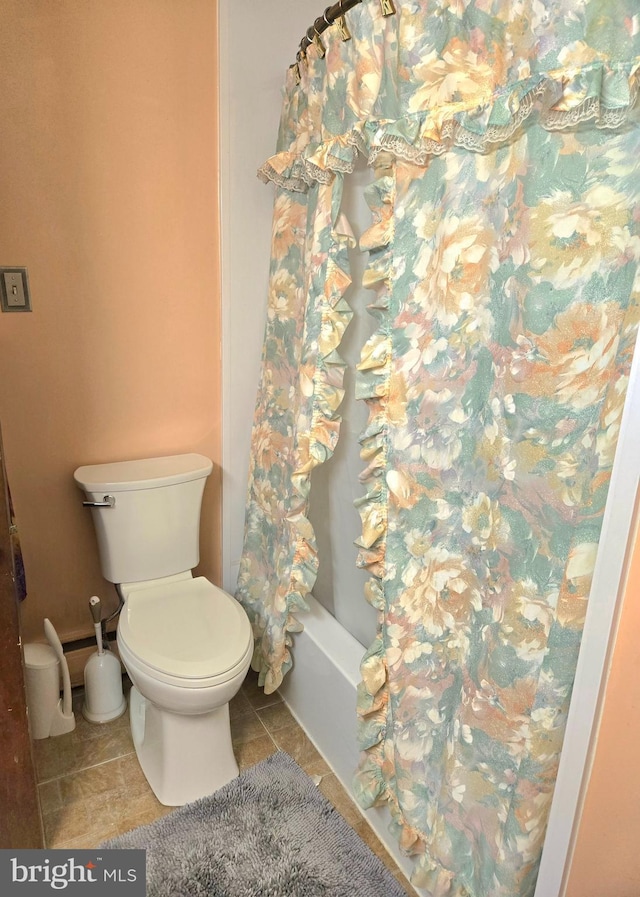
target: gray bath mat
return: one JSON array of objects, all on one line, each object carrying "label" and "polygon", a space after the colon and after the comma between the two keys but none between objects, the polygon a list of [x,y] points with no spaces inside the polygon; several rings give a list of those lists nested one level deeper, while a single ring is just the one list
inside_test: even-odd
[{"label": "gray bath mat", "polygon": [[152,823],[106,842],[101,846],[108,848],[145,848],[147,852],[147,897],[284,897],[405,897],[406,891],[324,797],[310,779],[286,752],[278,752],[266,760],[242,772],[240,776],[213,794],[178,809]]}]

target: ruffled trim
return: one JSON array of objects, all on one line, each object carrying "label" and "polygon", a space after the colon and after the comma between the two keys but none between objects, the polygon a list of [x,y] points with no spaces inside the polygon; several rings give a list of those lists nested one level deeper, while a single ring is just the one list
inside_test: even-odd
[{"label": "ruffled trim", "polygon": [[287,522],[291,530],[291,538],[296,544],[289,587],[284,599],[286,616],[283,628],[282,639],[278,645],[273,642],[273,634],[267,627],[256,640],[251,665],[258,674],[258,682],[267,695],[275,692],[292,666],[291,648],[293,643],[291,633],[302,631],[303,627],[295,616],[296,612],[309,610],[305,599],[315,582],[318,566],[315,539],[311,525],[302,512],[287,516]]},{"label": "ruffled trim", "polygon": [[[281,656],[273,657],[272,652],[263,650],[260,640],[256,645],[251,667],[259,673],[258,681],[267,695],[275,691],[292,665],[290,649],[293,642],[291,634],[303,630],[303,625],[296,617],[297,612],[310,610],[307,599],[316,581],[318,564],[316,540],[312,525],[306,515],[309,496],[311,471],[331,457],[337,444],[341,420],[338,410],[344,396],[343,382],[346,365],[337,351],[353,313],[344,296],[351,283],[348,248],[355,246],[355,240],[345,215],[340,214],[334,224],[325,263],[320,265],[313,275],[309,293],[320,306],[321,316],[315,364],[312,376],[303,380],[302,389],[310,399],[308,424],[301,425],[296,448],[297,465],[292,475],[293,494],[297,497],[296,511],[286,517],[290,530],[290,542],[295,548],[288,587],[282,599],[285,605],[284,650]],[[339,201],[338,189],[333,188],[333,206]]]},{"label": "ruffled trim", "polygon": [[329,183],[337,172],[352,172],[357,151],[367,155],[372,165],[383,150],[418,165],[426,165],[431,156],[440,155],[455,145],[481,154],[509,141],[531,118],[548,130],[572,129],[589,120],[599,129],[617,129],[626,123],[637,102],[640,78],[640,59],[625,63],[598,61],[575,67],[558,69],[528,77],[495,92],[482,103],[448,103],[436,108],[409,113],[395,121],[370,120],[359,123],[346,133],[323,140],[321,135],[298,135],[296,148],[287,147],[270,158],[258,171],[259,177],[294,191],[305,192],[313,182]]},{"label": "ruffled trim", "polygon": [[384,616],[386,608],[384,589],[387,525],[387,488],[384,476],[388,458],[388,405],[391,357],[389,298],[393,272],[393,249],[395,183],[392,157],[380,156],[376,168],[376,180],[365,192],[374,222],[360,239],[360,249],[369,251],[369,261],[363,280],[364,285],[376,291],[376,299],[369,309],[379,320],[379,327],[363,347],[360,360],[356,367],[356,396],[367,403],[369,410],[368,424],[360,437],[361,457],[367,465],[359,477],[366,491],[355,503],[362,521],[362,532],[356,543],[360,547],[357,564],[372,574],[365,588],[365,598],[377,611],[377,631],[374,640],[364,656],[360,668],[362,679],[359,685],[357,702],[359,747],[363,752],[354,783],[355,794],[364,808],[394,798],[382,774],[388,710],[388,675],[384,647]]},{"label": "ruffled trim", "polygon": [[376,180],[364,191],[374,222],[360,239],[360,248],[369,252],[369,260],[363,279],[363,285],[375,291],[375,299],[368,309],[379,321],[379,327],[363,347],[356,377],[356,396],[367,403],[369,410],[367,426],[360,436],[361,456],[366,465],[359,477],[367,492],[355,502],[362,521],[362,532],[356,543],[360,548],[357,564],[372,574],[365,587],[366,601],[378,611],[376,636],[364,655],[360,668],[362,678],[357,690],[358,743],[362,753],[353,784],[355,796],[365,809],[386,802],[391,812],[393,830],[403,851],[418,856],[412,879],[416,885],[428,888],[435,897],[449,896],[452,874],[428,858],[423,835],[405,822],[394,788],[394,778],[385,755],[390,712],[388,674],[384,642],[384,625],[386,606],[384,584],[386,555],[388,492],[385,476],[388,463],[388,406],[391,365],[391,328],[389,302],[393,271],[394,208],[396,187],[393,156],[384,153],[376,160]]},{"label": "ruffled trim", "polygon": [[283,188],[304,193],[314,182],[331,183],[336,173],[347,174],[353,171],[358,151],[367,154],[367,144],[362,135],[362,127],[358,127],[341,137],[336,138],[321,145],[307,145],[303,151],[282,151],[269,158],[258,171],[258,177],[266,183],[272,182]]},{"label": "ruffled trim", "polygon": [[360,671],[362,678],[357,691],[358,743],[361,752],[359,766],[353,781],[354,794],[364,809],[386,803],[391,815],[391,829],[404,853],[416,858],[411,880],[417,887],[425,888],[432,897],[465,897],[464,885],[454,885],[454,874],[429,855],[425,836],[406,822],[396,794],[393,760],[387,756],[387,733],[391,720],[388,674],[384,640],[384,627],[386,608],[385,592],[388,490],[385,476],[388,466],[388,405],[391,368],[391,324],[389,311],[393,266],[395,183],[393,155],[379,155],[376,164],[376,180],[365,192],[373,217],[373,223],[360,239],[360,248],[369,251],[369,262],[363,278],[363,284],[375,290],[376,296],[368,310],[381,321],[379,327],[364,346],[357,368],[356,395],[367,403],[369,410],[367,426],[360,436],[361,456],[366,466],[359,477],[367,492],[355,502],[362,520],[362,532],[356,543],[360,548],[357,564],[372,574],[365,587],[366,601],[377,610],[377,632],[361,662]]},{"label": "ruffled trim", "polygon": [[521,130],[525,122],[532,117],[546,130],[572,129],[587,121],[592,121],[598,129],[617,129],[626,122],[637,101],[640,59],[632,63],[622,64],[593,63],[577,69],[563,69],[529,77],[498,92],[487,101],[470,108],[454,103],[407,118],[382,129],[376,144],[372,149],[373,154],[383,150],[420,165],[426,164],[430,156],[441,154],[454,145],[475,152],[482,153],[508,141]]}]

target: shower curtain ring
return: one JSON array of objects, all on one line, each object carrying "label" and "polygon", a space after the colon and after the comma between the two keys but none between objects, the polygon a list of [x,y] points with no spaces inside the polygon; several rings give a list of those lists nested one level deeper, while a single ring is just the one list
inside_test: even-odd
[{"label": "shower curtain ring", "polygon": [[[320,33],[316,30],[315,23],[307,29],[307,39],[315,46],[317,51],[320,58],[325,58],[326,50],[320,38]],[[309,31],[313,30],[313,34],[311,38],[309,38]]]},{"label": "shower curtain ring", "polygon": [[337,20],[339,28],[342,41],[347,41],[351,39],[351,34],[348,28],[345,17],[343,16]]},{"label": "shower curtain ring", "polygon": [[351,34],[347,25],[343,7],[344,0],[339,0],[339,7],[338,14],[335,20],[337,22],[341,38],[343,42],[351,39]]},{"label": "shower curtain ring", "polygon": [[323,14],[323,18],[328,27],[330,26],[334,23],[327,18],[327,14],[331,8],[331,6],[328,6],[325,10]]}]

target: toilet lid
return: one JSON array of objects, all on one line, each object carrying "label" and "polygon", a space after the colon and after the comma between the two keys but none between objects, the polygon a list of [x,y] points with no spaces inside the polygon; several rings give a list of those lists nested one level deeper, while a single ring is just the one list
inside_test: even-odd
[{"label": "toilet lid", "polygon": [[218,676],[234,669],[244,658],[252,638],[251,624],[242,607],[235,599],[202,577],[133,590],[128,596],[119,620],[119,636],[130,650],[146,664],[162,672],[182,678],[208,678]]}]

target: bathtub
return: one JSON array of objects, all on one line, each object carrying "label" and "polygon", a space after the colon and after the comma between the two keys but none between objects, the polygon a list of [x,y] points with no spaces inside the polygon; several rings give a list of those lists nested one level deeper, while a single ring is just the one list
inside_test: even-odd
[{"label": "bathtub", "polygon": [[[304,631],[294,635],[293,667],[284,680],[279,692],[292,713],[315,746],[327,761],[347,791],[351,794],[351,781],[358,762],[356,702],[356,689],[360,680],[359,665],[365,650],[316,599],[308,595],[309,613],[297,613],[298,620],[304,624]],[[388,830],[390,815],[387,807],[377,807],[361,812],[406,876],[410,876],[413,864],[408,858],[401,854],[397,842]],[[421,890],[416,890],[417,894],[427,894]]]}]

